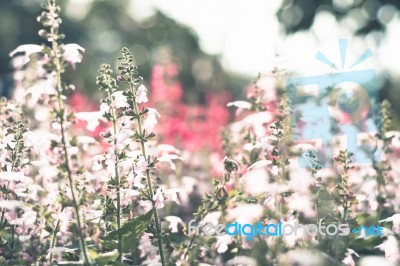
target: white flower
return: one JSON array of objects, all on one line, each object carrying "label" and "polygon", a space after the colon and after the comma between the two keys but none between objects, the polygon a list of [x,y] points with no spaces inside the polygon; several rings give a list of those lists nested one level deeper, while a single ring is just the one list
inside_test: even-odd
[{"label": "white flower", "polygon": [[181,189],[173,188],[171,189],[169,189],[165,190],[164,195],[165,193],[166,199],[168,199],[177,203],[178,204],[180,204],[177,194],[180,190]]},{"label": "white flower", "polygon": [[168,144],[160,144],[155,148],[157,148],[157,152],[162,154],[166,153],[169,154],[167,153],[172,153],[179,154],[180,152],[180,150],[179,150],[173,146]]},{"label": "white flower", "polygon": [[255,169],[264,168],[268,166],[271,166],[272,165],[272,161],[270,160],[262,160],[258,161],[253,164],[247,168],[247,171],[249,171],[253,168]]},{"label": "white flower", "polygon": [[288,207],[295,210],[299,211],[303,213],[305,217],[310,218],[315,216],[316,212],[314,208],[313,202],[309,195],[304,195],[296,192],[287,197],[286,199],[288,203]]},{"label": "white flower", "polygon": [[55,139],[53,135],[47,134],[44,132],[36,132],[28,131],[23,134],[25,145],[28,147],[33,147],[34,152],[38,155],[50,148],[50,141],[51,139]]},{"label": "white flower", "polygon": [[139,175],[143,175],[143,171],[144,172],[147,170],[148,166],[148,164],[146,160],[143,156],[140,156],[136,164],[136,166],[134,170],[135,172],[135,174]]},{"label": "white flower", "polygon": [[73,43],[72,44],[68,44],[64,45],[64,52],[63,56],[65,60],[71,64],[73,66],[75,66],[76,63],[80,63],[82,60],[82,55],[79,51],[85,52],[85,49],[77,44]]},{"label": "white flower", "polygon": [[124,205],[129,204],[129,203],[132,199],[137,197],[140,193],[136,190],[130,189],[121,189],[120,191],[121,199],[121,203]]},{"label": "white flower", "polygon": [[227,104],[227,107],[231,107],[232,106],[243,109],[250,109],[251,107],[251,103],[244,101],[233,101],[235,102],[231,102]]},{"label": "white flower", "polygon": [[10,221],[10,224],[15,225],[17,225],[34,226],[34,224],[36,220],[37,213],[34,211],[25,211],[20,218],[17,218]]},{"label": "white flower", "polygon": [[113,93],[112,94],[112,95],[114,99],[114,104],[115,108],[118,108],[129,107],[128,101],[126,96],[124,94],[123,96],[123,91],[117,91]]},{"label": "white flower", "polygon": [[143,207],[144,211],[147,212],[151,210],[152,209],[152,205],[151,201],[145,200],[147,201],[142,200],[140,202],[139,200],[139,205]]},{"label": "white flower", "polygon": [[131,137],[134,133],[133,131],[127,128],[123,128],[121,129],[120,129],[116,136],[117,142],[117,147],[118,149],[122,149],[127,145],[128,145],[134,141],[131,138]]},{"label": "white flower", "polygon": [[263,212],[263,208],[261,205],[257,204],[242,204],[232,209],[228,210],[228,219],[238,221],[236,222],[244,224],[247,223],[251,223],[251,224],[258,220],[262,216]]},{"label": "white flower", "polygon": [[101,115],[105,115],[105,114],[110,112],[110,109],[108,104],[106,103],[101,103],[100,106],[100,111]]},{"label": "white flower", "polygon": [[103,154],[99,154],[101,155],[96,155],[91,158],[91,161],[93,161],[92,169],[93,171],[97,171],[103,168],[102,161],[105,159]]},{"label": "white flower", "polygon": [[137,90],[136,93],[136,102],[139,103],[143,103],[148,102],[147,93],[147,89],[144,85],[140,85]]},{"label": "white flower", "polygon": [[102,119],[102,116],[100,112],[98,111],[94,111],[96,112],[79,112],[75,114],[75,115],[77,119],[85,121],[87,123],[86,128],[90,131],[94,131],[99,124],[99,119]]},{"label": "white flower", "polygon": [[357,256],[357,257],[361,257],[352,249],[347,249],[346,256],[342,261],[345,265],[350,266],[355,266],[355,263],[352,257],[353,254]]},{"label": "white flower", "polygon": [[380,249],[380,250],[385,252],[385,257],[391,259],[397,260],[400,256],[399,246],[397,240],[394,236],[390,235],[383,243],[375,247],[376,248]]},{"label": "white flower", "polygon": [[56,90],[54,84],[54,78],[50,78],[45,80],[42,80],[37,82],[26,90],[25,95],[26,96],[30,95],[30,99],[28,101],[28,105],[31,107],[35,106],[39,99],[43,98],[44,95],[54,95],[56,94]]},{"label": "white flower", "polygon": [[0,180],[7,181],[17,181],[21,182],[26,181],[27,177],[22,173],[24,172],[0,172]]},{"label": "white flower", "polygon": [[222,212],[218,211],[214,212],[213,212],[206,214],[206,215],[200,223],[201,224],[211,224],[215,226],[218,224],[222,214]]},{"label": "white flower", "polygon": [[175,160],[177,159],[182,160],[184,159],[176,155],[164,155],[160,157],[158,157],[158,161],[162,162],[166,162],[169,163],[170,166],[172,170],[176,170],[176,166],[174,162],[171,160]]},{"label": "white flower", "polygon": [[157,123],[157,117],[160,117],[160,115],[157,111],[156,109],[152,108],[148,108],[149,111],[148,112],[147,117],[144,122],[144,128],[145,128],[147,132],[149,132],[153,131],[155,126]]},{"label": "white flower", "polygon": [[19,46],[8,55],[11,57],[12,57],[17,53],[25,53],[23,61],[23,64],[25,64],[29,62],[30,60],[30,55],[41,52],[43,49],[43,47],[38,45],[32,44],[24,44],[26,45],[21,45]]},{"label": "white flower", "polygon": [[0,203],[0,207],[1,209],[5,209],[13,211],[18,208],[22,208],[24,207],[24,203],[19,201],[13,200],[1,200]]},{"label": "white flower", "polygon": [[400,234],[400,214],[394,214],[394,215],[385,219],[379,221],[379,223],[384,222],[391,222],[393,223],[392,228],[393,232]]},{"label": "white flower", "polygon": [[155,192],[157,193],[153,196],[153,200],[155,203],[155,207],[158,209],[160,209],[164,207],[165,206],[164,201],[165,200],[162,192],[161,189],[159,189]]},{"label": "white flower", "polygon": [[178,233],[178,226],[179,224],[184,225],[182,219],[176,216],[166,216],[165,219],[167,221],[170,223],[168,228],[169,228],[172,233]]},{"label": "white flower", "polygon": [[224,253],[228,250],[228,245],[232,243],[233,241],[233,237],[229,235],[225,234],[227,235],[217,236],[217,243],[216,241],[215,245],[219,254]]}]

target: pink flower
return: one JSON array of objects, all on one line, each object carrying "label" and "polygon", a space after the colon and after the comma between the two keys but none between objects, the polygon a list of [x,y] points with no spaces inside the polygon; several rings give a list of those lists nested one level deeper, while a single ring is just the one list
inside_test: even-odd
[{"label": "pink flower", "polygon": [[142,176],[145,171],[147,170],[148,166],[148,164],[146,160],[143,156],[140,156],[136,164],[136,166],[134,170],[136,175]]},{"label": "pink flower", "polygon": [[150,211],[152,208],[152,203],[150,201],[146,200],[147,201],[142,200],[138,202],[140,203],[139,204],[144,210],[146,212]]},{"label": "pink flower", "polygon": [[170,189],[165,190],[164,194],[165,194],[166,199],[169,200],[173,201],[178,204],[180,204],[177,193],[181,190],[180,189],[174,188]]},{"label": "pink flower", "polygon": [[157,209],[161,209],[165,206],[164,201],[165,200],[162,192],[161,189],[159,189],[155,192],[157,193],[153,196],[153,200],[155,201],[155,206]]},{"label": "pink flower", "polygon": [[72,44],[68,44],[64,45],[64,52],[63,56],[65,60],[71,64],[73,66],[75,66],[76,63],[80,63],[82,60],[82,56],[80,52],[78,51],[84,52],[85,50],[85,49],[77,44],[73,43]]},{"label": "pink flower", "polygon": [[23,64],[25,64],[29,62],[30,60],[30,55],[41,52],[43,49],[43,47],[38,45],[32,44],[24,44],[26,45],[21,45],[19,46],[8,55],[11,57],[18,53],[25,53],[23,60]]},{"label": "pink flower", "polygon": [[132,189],[122,189],[120,190],[121,198],[121,202],[124,206],[125,205],[129,204],[131,200],[137,197],[137,196],[141,194],[137,191]]},{"label": "pink flower", "polygon": [[144,85],[140,85],[137,90],[136,93],[136,102],[139,103],[143,103],[148,102],[147,93],[147,89]]},{"label": "pink flower", "polygon": [[152,108],[148,108],[149,111],[148,112],[147,117],[144,122],[144,128],[145,128],[147,132],[151,132],[155,129],[154,128],[158,121],[157,122],[157,117],[160,117],[160,115],[157,111],[156,109]]}]

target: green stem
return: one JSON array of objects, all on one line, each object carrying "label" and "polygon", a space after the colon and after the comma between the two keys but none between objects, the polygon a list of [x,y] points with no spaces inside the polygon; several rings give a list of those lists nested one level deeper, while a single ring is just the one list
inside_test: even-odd
[{"label": "green stem", "polygon": [[[86,244],[81,221],[79,204],[75,194],[72,173],[70,166],[66,139],[64,127],[64,112],[65,110],[63,104],[62,97],[61,74],[61,70],[62,70],[59,58],[59,49],[57,41],[57,32],[55,32],[54,27],[50,27],[52,37],[53,36],[52,44],[52,48],[54,55],[54,62],[56,69],[56,84],[57,94],[58,108],[57,112],[60,120],[62,148],[64,153],[65,161],[65,166],[69,183],[70,189],[71,194],[77,222],[78,232],[80,238],[81,250],[83,254],[85,263],[87,265],[91,264],[87,253]],[[55,3],[51,9],[50,7],[50,12],[55,16]]]},{"label": "green stem", "polygon": [[[52,240],[51,244],[50,249],[53,249],[55,247],[57,235],[59,228],[60,224],[60,220],[58,219],[54,230],[52,236]],[[51,252],[50,255],[49,262],[51,263],[53,259],[53,252]]]},{"label": "green stem", "polygon": [[[16,139],[16,143],[15,148],[12,152],[12,161],[11,172],[14,170],[15,166],[15,161],[17,158],[17,157],[19,150],[18,151],[20,136],[17,136]],[[2,230],[5,222],[4,218],[5,212],[5,208],[3,208],[1,213],[0,226],[0,230]],[[9,189],[10,181],[8,181],[7,184],[5,200],[7,201],[9,196]],[[19,133],[21,133],[20,131]]]},{"label": "green stem", "polygon": [[[154,200],[153,201],[154,194],[150,175],[150,171],[148,168],[146,171],[147,182],[153,210],[158,242],[159,249],[161,261],[163,266],[167,264],[166,263],[162,244],[162,231],[157,211]],[[130,88],[132,93],[134,112],[139,115],[138,108],[135,97],[135,91],[132,85],[132,77],[130,77]],[[149,164],[149,161],[147,157],[144,142],[143,140],[140,141],[141,145],[141,148],[142,154],[148,164]],[[139,132],[142,134],[142,125],[141,116],[137,115],[136,120],[137,118]]]},{"label": "green stem", "polygon": [[[122,263],[122,248],[123,250],[122,242],[121,221],[121,210],[120,189],[120,180],[118,168],[119,160],[119,155],[117,147],[117,141],[116,137],[117,133],[116,120],[115,112],[114,108],[110,108],[111,110],[112,120],[113,126],[114,148],[114,154],[116,158],[114,167],[115,169],[116,186],[117,198],[116,218],[117,218],[118,240],[118,256],[117,260]],[[111,97],[111,93],[109,93],[109,97]]]}]

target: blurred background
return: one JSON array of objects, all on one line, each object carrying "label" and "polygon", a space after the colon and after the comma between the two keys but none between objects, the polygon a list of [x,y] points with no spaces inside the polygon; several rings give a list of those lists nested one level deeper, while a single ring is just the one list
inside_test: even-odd
[{"label": "blurred background", "polygon": [[[399,14],[400,0],[279,0],[275,1],[253,0],[201,0],[64,0],[58,2],[62,7],[62,32],[67,35],[65,43],[77,43],[86,49],[82,63],[76,66],[76,71],[66,74],[66,79],[74,83],[82,98],[75,100],[78,107],[87,101],[98,103],[97,88],[95,81],[99,65],[104,62],[114,65],[120,49],[124,46],[132,49],[139,69],[151,91],[153,101],[191,106],[190,110],[174,108],[176,113],[197,119],[206,126],[210,121],[223,124],[229,120],[229,115],[222,110],[225,103],[233,99],[245,98],[244,88],[254,80],[258,73],[269,73],[273,68],[285,69],[288,75],[312,75],[329,73],[330,69],[314,59],[316,52],[321,50],[334,64],[341,65],[337,42],[339,38],[349,39],[349,49],[344,71],[367,49],[371,49],[373,56],[359,66],[360,69],[373,68],[379,74],[380,100],[388,99],[392,102],[397,118],[400,111],[400,66],[400,18]],[[43,42],[37,33],[41,26],[35,20],[41,10],[41,0],[0,0],[0,96],[10,96],[12,92],[12,67],[8,53],[21,44],[35,43],[39,44]],[[199,137],[209,129],[204,128]],[[171,128],[171,136],[177,133]],[[167,104],[164,109],[173,106]]]}]

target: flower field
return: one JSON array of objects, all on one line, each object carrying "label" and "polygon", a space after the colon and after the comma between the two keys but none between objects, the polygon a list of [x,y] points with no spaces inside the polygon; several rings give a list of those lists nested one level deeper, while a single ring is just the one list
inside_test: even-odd
[{"label": "flower field", "polygon": [[[185,89],[179,80],[179,66],[173,63],[152,65],[150,80],[144,80],[130,48],[122,48],[115,67],[110,61],[99,65],[96,82],[101,102],[75,91],[73,81],[77,66],[92,47],[83,47],[74,43],[65,43],[60,8],[54,0],[48,0],[37,18],[43,44],[22,44],[10,53],[14,70],[12,97],[0,99],[0,265],[311,265],[400,265],[400,132],[393,130],[392,107],[387,100],[368,104],[368,110],[355,118],[354,111],[348,111],[349,115],[332,115],[336,122],[327,129],[332,136],[348,129],[338,124],[355,124],[361,144],[370,148],[358,150],[341,139],[327,143],[305,137],[325,126],[325,120],[310,128],[300,112],[309,110],[306,100],[293,101],[292,89],[287,82],[288,74],[278,68],[270,73],[261,74],[243,90],[247,98],[235,101],[228,92],[209,92],[205,94],[206,105],[186,103],[183,97]],[[342,106],[341,97],[330,97],[329,93],[319,97],[320,103],[334,99]],[[307,104],[303,109],[296,109],[294,104]],[[313,114],[318,113],[316,105],[311,105]]]}]

